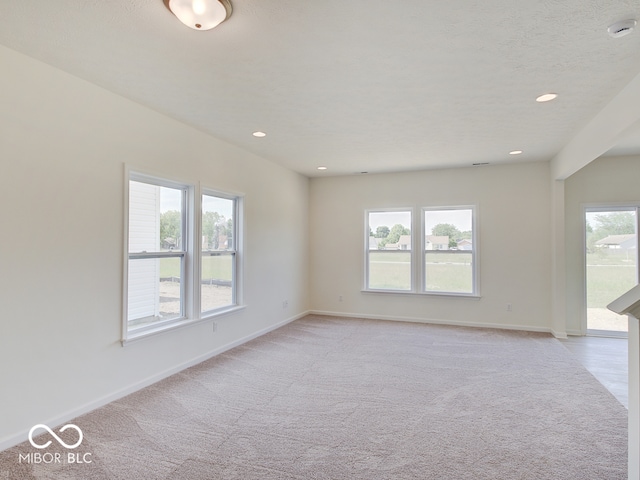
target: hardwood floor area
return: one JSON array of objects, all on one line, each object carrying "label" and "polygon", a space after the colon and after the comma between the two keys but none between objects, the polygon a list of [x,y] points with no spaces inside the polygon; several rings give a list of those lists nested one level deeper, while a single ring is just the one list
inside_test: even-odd
[{"label": "hardwood floor area", "polygon": [[581,337],[575,336],[560,341],[624,406],[628,409],[628,342],[626,338],[617,338],[593,336],[585,336]]}]

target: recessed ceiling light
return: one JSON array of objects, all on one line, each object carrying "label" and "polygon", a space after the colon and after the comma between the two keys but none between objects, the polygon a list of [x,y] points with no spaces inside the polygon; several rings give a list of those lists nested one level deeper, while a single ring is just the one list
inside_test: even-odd
[{"label": "recessed ceiling light", "polygon": [[261,138],[266,137],[266,133],[265,133],[261,131],[256,131],[255,133],[254,131],[252,135],[255,137]]},{"label": "recessed ceiling light", "polygon": [[536,101],[540,103],[547,102],[555,99],[558,95],[554,93],[549,93],[541,95],[535,99],[537,100]]},{"label": "recessed ceiling light", "polygon": [[317,169],[320,170],[326,170],[329,168],[325,166],[318,166]]},{"label": "recessed ceiling light", "polygon": [[521,150],[514,150],[509,152],[510,155],[518,155],[523,153],[523,151]]}]

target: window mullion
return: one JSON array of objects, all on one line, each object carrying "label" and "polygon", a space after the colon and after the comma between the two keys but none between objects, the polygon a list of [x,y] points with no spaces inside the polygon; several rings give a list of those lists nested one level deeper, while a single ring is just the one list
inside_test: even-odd
[{"label": "window mullion", "polygon": [[412,292],[417,293],[421,291],[422,285],[421,279],[420,279],[422,270],[420,266],[421,260],[420,248],[421,243],[420,238],[421,224],[422,224],[419,213],[414,210],[410,213],[412,214],[411,231],[411,247],[412,249],[411,254],[412,276]]},{"label": "window mullion", "polygon": [[640,283],[640,207],[635,207],[636,223],[636,233],[635,231],[636,237],[636,283]]},{"label": "window mullion", "polygon": [[145,252],[129,253],[129,259],[135,259],[156,258],[162,258],[183,257],[187,254],[185,251],[177,251],[173,250],[168,252]]}]

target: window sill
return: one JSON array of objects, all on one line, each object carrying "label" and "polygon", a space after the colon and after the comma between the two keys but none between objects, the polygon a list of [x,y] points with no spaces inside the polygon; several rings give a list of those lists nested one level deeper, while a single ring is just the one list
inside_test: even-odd
[{"label": "window sill", "polygon": [[412,296],[443,297],[447,297],[466,298],[478,300],[482,297],[478,294],[461,293],[451,292],[420,292],[412,291],[390,290],[382,290],[362,289],[360,293],[369,294],[395,295]]},{"label": "window sill", "polygon": [[204,321],[219,317],[242,310],[247,307],[243,305],[236,305],[228,307],[219,309],[214,311],[206,312],[199,321]]},{"label": "window sill", "polygon": [[245,309],[245,306],[235,306],[223,309],[208,314],[204,317],[196,319],[182,319],[166,324],[160,325],[155,328],[150,327],[138,332],[129,332],[126,338],[121,339],[122,346],[126,345],[163,333],[180,329],[209,321],[213,319]]}]

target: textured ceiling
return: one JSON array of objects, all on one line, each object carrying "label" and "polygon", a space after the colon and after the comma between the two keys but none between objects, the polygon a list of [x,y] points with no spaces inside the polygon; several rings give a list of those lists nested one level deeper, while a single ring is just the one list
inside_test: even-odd
[{"label": "textured ceiling", "polygon": [[[306,1],[296,0],[234,0],[232,18],[214,30],[199,33],[184,26],[164,7],[163,0],[2,0],[0,7],[0,43],[94,83],[303,174],[313,176],[464,166],[479,162],[548,161],[640,71],[640,31],[616,40],[606,34],[607,25],[625,18],[640,18],[640,3],[635,0],[474,0],[454,1],[408,0],[393,3],[387,0]],[[539,105],[534,98],[549,91],[560,94],[556,101]],[[258,129],[269,134],[261,140],[250,135]],[[525,151],[518,157],[507,155],[514,148]],[[330,168],[324,174],[315,170],[319,164]]]}]

